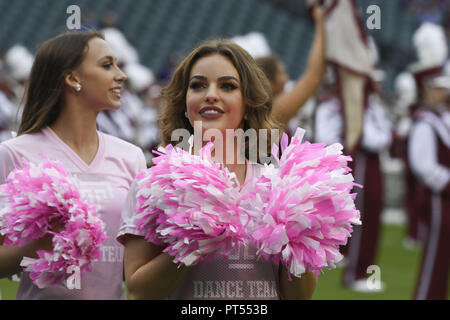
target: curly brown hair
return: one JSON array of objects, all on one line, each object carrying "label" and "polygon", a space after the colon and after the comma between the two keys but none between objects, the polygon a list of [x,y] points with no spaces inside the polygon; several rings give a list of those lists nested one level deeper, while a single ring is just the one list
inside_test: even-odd
[{"label": "curly brown hair", "polygon": [[[247,117],[244,123],[244,130],[253,129],[257,132],[262,129],[266,129],[269,134],[267,136],[267,155],[271,154],[271,144],[279,141],[271,141],[270,131],[274,129],[279,130],[281,136],[282,127],[272,116],[272,95],[271,86],[263,71],[259,68],[255,61],[248,52],[232,41],[224,39],[215,39],[204,42],[192,51],[181,63],[176,70],[171,81],[162,91],[163,105],[162,111],[159,120],[159,125],[162,136],[162,145],[175,144],[180,141],[171,141],[172,133],[176,130],[181,128],[186,129],[192,134],[194,134],[194,130],[188,119],[185,117],[186,105],[186,96],[189,84],[189,79],[192,67],[201,58],[217,54],[221,55],[230,60],[230,61],[236,69],[241,79],[241,89]],[[248,155],[249,149],[248,141],[246,144],[246,155]],[[258,144],[260,146],[259,135],[257,135]]]}]

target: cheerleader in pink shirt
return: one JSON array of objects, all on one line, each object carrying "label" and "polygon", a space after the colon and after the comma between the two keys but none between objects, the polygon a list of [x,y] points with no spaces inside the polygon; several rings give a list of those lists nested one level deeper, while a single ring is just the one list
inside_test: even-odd
[{"label": "cheerleader in pink shirt", "polygon": [[[107,238],[100,247],[101,257],[93,263],[93,270],[82,277],[79,287],[70,288],[64,283],[40,289],[31,280],[28,273],[21,270],[20,264],[24,257],[36,258],[36,251],[41,249],[52,250],[51,235],[38,240],[31,241],[23,247],[5,246],[0,236],[0,278],[7,277],[22,272],[20,285],[16,299],[126,299],[123,281],[123,249],[115,240],[120,221],[120,215],[130,186],[137,173],[145,169],[145,157],[139,148],[117,138],[96,131],[96,117],[102,110],[115,110],[120,108],[120,98],[121,86],[127,78],[117,65],[115,55],[101,34],[94,32],[69,32],[56,37],[44,43],[37,54],[33,67],[26,94],[26,101],[17,137],[0,145],[0,183],[4,183],[9,173],[18,167],[22,167],[24,158],[33,163],[42,162],[41,155],[61,161],[67,171],[80,181],[80,192],[88,202],[96,204],[99,216],[104,221]],[[0,208],[5,205],[5,200],[0,198]]]},{"label": "cheerleader in pink shirt", "polygon": [[[289,282],[287,269],[270,261],[257,259],[256,247],[242,246],[226,259],[218,256],[213,261],[192,266],[179,268],[168,253],[162,252],[163,248],[146,241],[143,233],[138,230],[136,223],[136,187],[133,183],[123,215],[123,221],[117,239],[125,245],[124,261],[126,282],[131,299],[243,299],[311,299],[317,280],[313,273],[307,272]],[[193,134],[196,121],[201,121],[203,130],[216,129],[223,132],[222,136],[226,137],[225,130],[269,129],[274,129],[279,127],[271,118],[272,104],[271,89],[267,79],[248,53],[236,44],[226,41],[211,41],[200,45],[179,66],[171,82],[162,93],[166,103],[160,122],[164,145],[179,143],[170,140],[173,131],[182,128]],[[235,174],[241,185],[252,176],[258,175],[261,165],[251,162],[239,151],[243,141],[232,142],[225,138],[221,144],[224,151],[222,160],[227,158],[230,152],[234,152],[233,164],[226,161],[225,166]],[[247,145],[244,150],[250,151]],[[267,145],[271,146],[270,140]]]}]

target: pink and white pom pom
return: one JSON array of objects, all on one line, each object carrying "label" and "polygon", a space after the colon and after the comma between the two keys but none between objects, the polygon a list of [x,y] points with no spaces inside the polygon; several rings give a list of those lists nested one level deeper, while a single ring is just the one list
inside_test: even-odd
[{"label": "pink and white pom pom", "polygon": [[137,177],[138,184],[137,201],[137,223],[138,229],[144,232],[147,240],[153,243],[166,246],[164,250],[174,257],[174,262],[189,266],[194,265],[203,260],[208,260],[217,252],[226,258],[241,242],[243,243],[247,237],[243,223],[249,219],[246,213],[239,205],[239,189],[234,186],[238,182],[234,174],[230,173],[224,166],[212,161],[211,156],[212,143],[210,143],[200,150],[200,156],[193,155],[179,148],[175,148],[171,145],[158,149],[159,156],[153,159],[155,165]]},{"label": "pink and white pom pom", "polygon": [[[347,243],[352,231],[352,224],[356,225],[360,224],[359,213],[354,204],[355,194],[350,193],[355,185],[346,162],[352,159],[342,155],[342,145],[336,144],[326,147],[322,144],[301,143],[305,131],[299,128],[288,147],[286,135],[281,142],[283,151],[277,167],[272,164],[262,167],[261,175],[254,183],[254,191],[246,196],[245,202],[249,213],[252,217],[247,229],[250,236],[256,242],[260,254],[267,259],[271,258],[276,263],[282,262],[292,275],[299,277],[306,271],[313,271],[317,274],[322,268],[333,268],[343,258],[339,251],[339,246]],[[276,155],[279,151],[275,148],[272,153]]]},{"label": "pink and white pom pom", "polygon": [[[25,258],[21,261],[21,266],[25,267],[24,271],[30,272],[30,278],[40,289],[57,284],[71,276],[75,267],[79,268],[81,276],[85,273],[92,270],[92,261],[99,258],[101,254],[99,247],[106,238],[103,222],[98,218],[95,206],[87,204],[81,197],[78,189],[76,180],[68,175],[60,161],[43,159],[42,163],[34,164],[24,159],[24,167],[17,169],[10,173],[5,184],[0,186],[0,192],[8,198],[8,205],[0,211],[0,232],[4,237],[4,245],[23,246],[31,240],[35,240],[43,237],[48,233],[53,235],[53,251],[37,250],[38,259]],[[64,225],[63,230],[57,233],[50,230],[53,222]]]}]

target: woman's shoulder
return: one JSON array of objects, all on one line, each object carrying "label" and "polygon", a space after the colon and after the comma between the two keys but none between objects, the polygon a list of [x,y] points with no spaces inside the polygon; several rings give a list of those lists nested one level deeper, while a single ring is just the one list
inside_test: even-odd
[{"label": "woman's shoulder", "polygon": [[21,135],[2,142],[0,146],[12,152],[23,150],[30,151],[37,148],[42,151],[42,147],[46,145],[41,142],[45,142],[45,138],[44,134],[40,131],[40,132]]},{"label": "woman's shoulder", "polygon": [[44,142],[43,138],[41,133],[34,133],[32,134],[26,134],[5,141],[0,144],[0,181],[4,181],[7,175],[15,168],[23,165],[22,158],[33,159],[38,156],[38,152],[45,153],[44,147],[50,144]]},{"label": "woman's shoulder", "polygon": [[118,160],[122,164],[129,169],[133,177],[139,172],[146,168],[146,161],[144,153],[141,148],[129,142],[123,140],[114,136],[99,132],[104,142],[105,148],[105,157]]}]

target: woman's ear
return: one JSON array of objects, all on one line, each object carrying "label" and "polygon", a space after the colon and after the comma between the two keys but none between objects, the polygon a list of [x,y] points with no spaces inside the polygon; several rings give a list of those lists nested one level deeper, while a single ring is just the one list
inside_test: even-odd
[{"label": "woman's ear", "polygon": [[81,90],[81,83],[78,76],[73,72],[70,72],[66,74],[65,79],[65,84],[69,87],[73,89],[78,92]]}]

